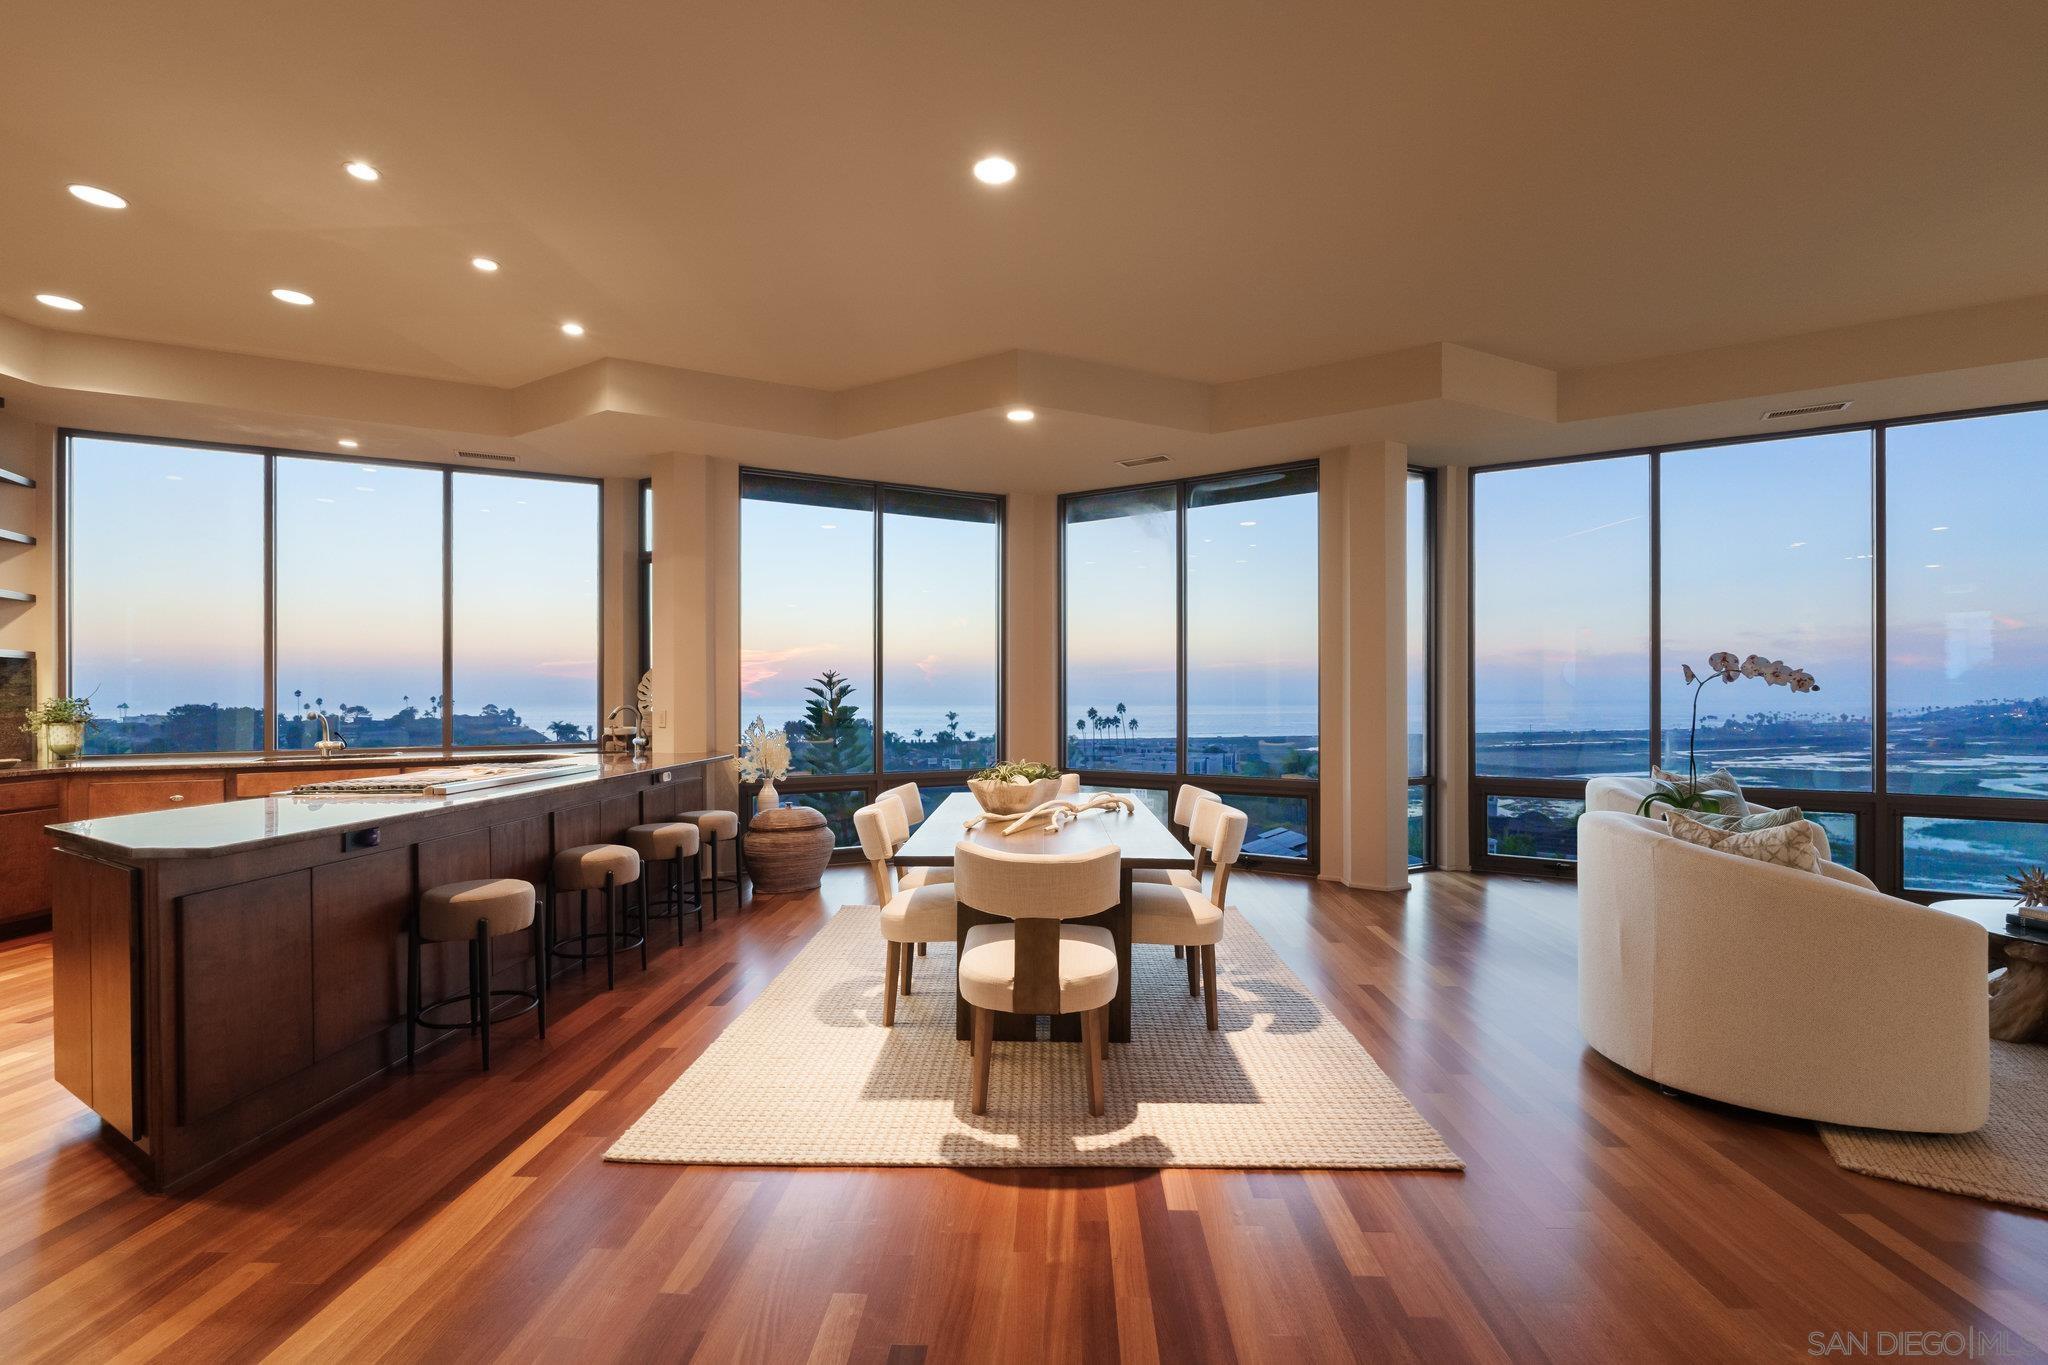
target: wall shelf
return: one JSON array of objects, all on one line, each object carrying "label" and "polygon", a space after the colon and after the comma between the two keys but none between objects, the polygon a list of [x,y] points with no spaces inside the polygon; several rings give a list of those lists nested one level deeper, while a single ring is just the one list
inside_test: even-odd
[{"label": "wall shelf", "polygon": [[0,483],[11,484],[27,488],[33,488],[37,485],[34,478],[0,467]]},{"label": "wall shelf", "polygon": [[0,602],[25,603],[33,603],[37,600],[35,594],[18,590],[0,588]]},{"label": "wall shelf", "polygon": [[12,530],[0,529],[0,541],[34,546],[37,542],[34,536],[26,533]]},{"label": "wall shelf", "polygon": [[35,657],[32,651],[9,649],[0,649],[0,660],[9,661],[24,661],[31,660]]}]

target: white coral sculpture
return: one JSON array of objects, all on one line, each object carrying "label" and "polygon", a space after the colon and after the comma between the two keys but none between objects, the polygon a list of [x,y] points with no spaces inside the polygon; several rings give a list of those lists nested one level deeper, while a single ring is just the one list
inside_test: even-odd
[{"label": "white coral sculpture", "polygon": [[[1002,825],[1002,832],[1007,835],[1018,834],[1042,825],[1052,832],[1057,832],[1090,811],[1104,810],[1128,813],[1136,809],[1130,798],[1114,793],[1099,793],[1081,801],[1058,799],[1045,802]],[[965,827],[971,829],[983,823],[1005,819],[984,813],[967,822]]]}]

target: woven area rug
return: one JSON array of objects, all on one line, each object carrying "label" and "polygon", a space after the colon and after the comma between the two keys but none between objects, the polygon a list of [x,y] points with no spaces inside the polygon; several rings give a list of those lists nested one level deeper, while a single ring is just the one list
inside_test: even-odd
[{"label": "woven area rug", "polygon": [[1831,1156],[1839,1166],[1859,1173],[2048,1212],[2048,1045],[1991,1042],[1991,1098],[1989,1122],[1975,1133],[1955,1135],[1916,1134],[1818,1125]]},{"label": "woven area rug", "polygon": [[1134,954],[1133,1042],[1111,1046],[1103,1117],[1087,1114],[1083,1060],[1078,1043],[995,1043],[987,1115],[969,1113],[970,1053],[955,1036],[952,945],[935,943],[914,968],[915,994],[900,1001],[894,1028],[881,1026],[884,949],[873,905],[844,907],[606,1155],[611,1161],[700,1164],[1360,1168],[1463,1169],[1461,1162],[1348,1031],[1316,1002],[1258,934],[1234,913],[1218,955],[1220,1031],[1205,1029],[1202,1004],[1187,993],[1185,964],[1163,947],[1140,947]]}]

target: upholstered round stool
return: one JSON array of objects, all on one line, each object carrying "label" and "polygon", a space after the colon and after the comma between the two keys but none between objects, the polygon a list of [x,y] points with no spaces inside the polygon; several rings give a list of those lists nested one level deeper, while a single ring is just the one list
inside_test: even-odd
[{"label": "upholstered round stool", "polygon": [[[607,990],[615,985],[615,958],[617,950],[639,948],[643,970],[648,965],[644,914],[636,914],[631,924],[622,924],[618,889],[641,879],[640,855],[631,847],[615,844],[592,844],[563,849],[554,856],[549,891],[549,909],[556,894],[578,892],[578,933],[553,939],[549,952],[585,965],[601,952],[605,959]],[[602,933],[592,933],[589,927],[589,892],[596,890],[604,892],[605,921]]]},{"label": "upholstered round stool", "polygon": [[703,925],[703,896],[699,830],[696,824],[686,820],[636,825],[627,830],[627,842],[639,855],[644,864],[665,864],[668,885],[661,909],[650,908],[646,878],[641,881],[640,904],[643,919],[670,917],[675,918],[678,945],[682,940],[682,919],[685,907],[682,897],[682,869],[687,858],[691,869],[692,900],[701,932]]},{"label": "upholstered round stool", "polygon": [[[406,1063],[414,1063],[417,1027],[441,1030],[464,1028],[480,1033],[483,1070],[490,1067],[492,1025],[532,1011],[537,1013],[539,1037],[546,1036],[546,943],[536,911],[536,889],[528,882],[512,879],[484,879],[442,884],[424,892],[410,924],[406,1044]],[[468,992],[425,1003],[421,1001],[422,949],[424,943],[449,943],[468,942]],[[524,930],[533,932],[534,990],[493,989],[492,939]],[[467,1005],[467,1018],[455,1021],[430,1017],[430,1013],[457,1004]],[[516,1008],[500,1011],[495,1004],[499,999],[519,1002]]]},{"label": "upholstered round stool", "polygon": [[[743,857],[739,842],[741,825],[738,815],[729,811],[708,809],[681,812],[674,819],[694,823],[698,828],[702,845],[702,860],[706,866],[706,879],[709,884],[713,919],[717,919],[719,890],[728,885],[733,889],[736,910],[743,897],[742,879]],[[721,871],[721,847],[731,847],[731,871]]]}]

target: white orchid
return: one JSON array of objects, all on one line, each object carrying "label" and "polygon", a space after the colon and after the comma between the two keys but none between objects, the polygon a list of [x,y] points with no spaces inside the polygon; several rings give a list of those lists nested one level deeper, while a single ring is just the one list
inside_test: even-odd
[{"label": "white orchid", "polygon": [[743,732],[739,755],[733,761],[733,769],[744,780],[778,782],[786,775],[793,762],[786,733],[779,729],[770,729],[761,717],[756,717]]},{"label": "white orchid", "polygon": [[1725,683],[1732,683],[1741,678],[1761,678],[1773,686],[1786,686],[1796,693],[1815,693],[1820,689],[1812,674],[1757,654],[1749,654],[1738,663],[1734,652],[1718,651],[1708,656],[1705,676],[1696,673],[1690,665],[1681,664],[1684,680],[1694,690],[1688,767],[1689,777],[1686,789],[1682,791],[1674,784],[1662,782],[1639,806],[1638,814],[1647,814],[1653,804],[1670,805],[1679,809],[1716,809],[1717,802],[1699,791],[1696,754],[1699,696],[1707,683],[1717,677]]}]

